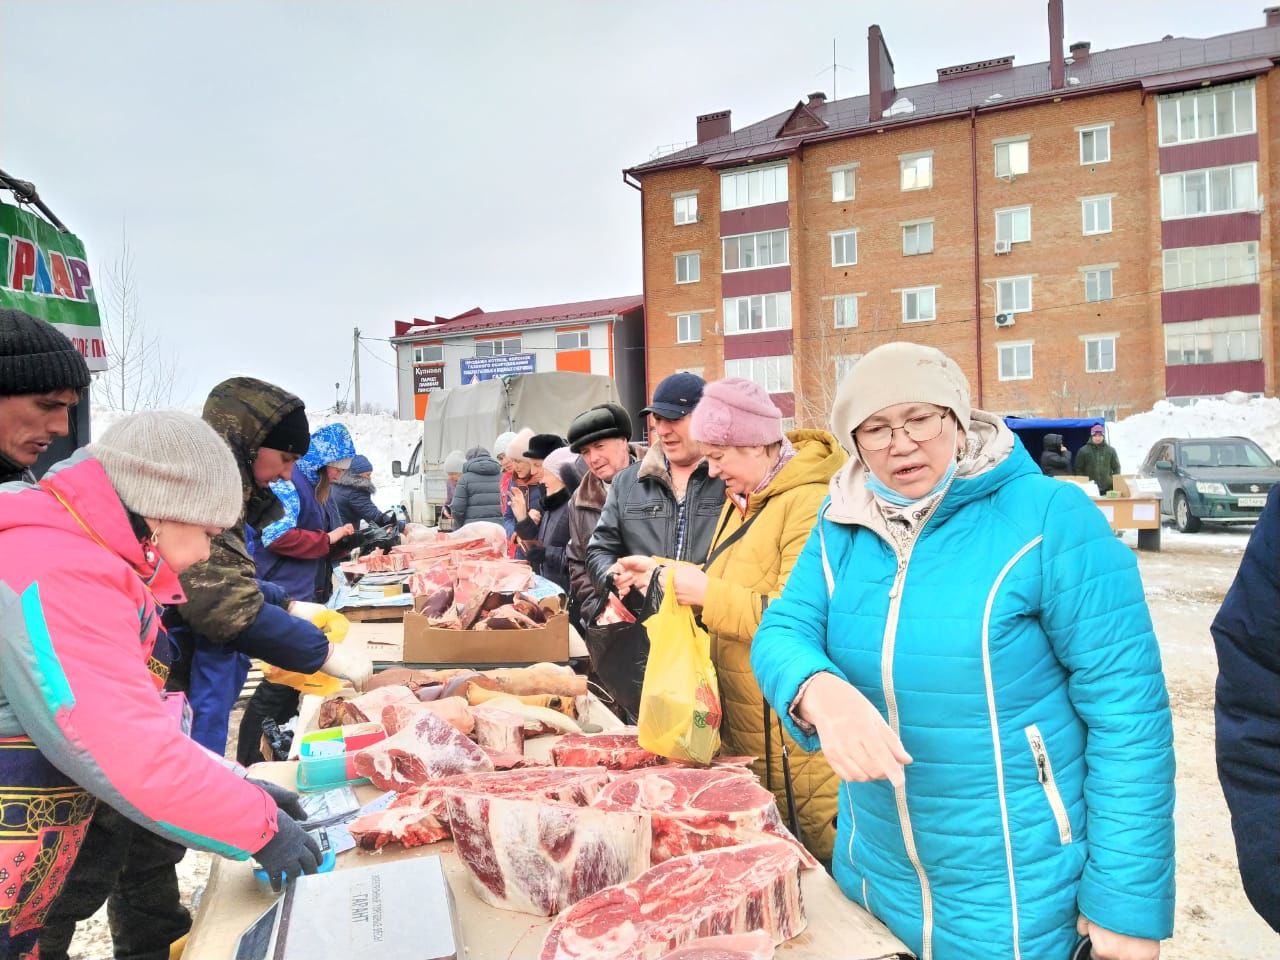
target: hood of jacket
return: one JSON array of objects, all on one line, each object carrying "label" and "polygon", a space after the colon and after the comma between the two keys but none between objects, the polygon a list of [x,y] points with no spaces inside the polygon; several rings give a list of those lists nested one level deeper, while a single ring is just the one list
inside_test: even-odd
[{"label": "hood of jacket", "polygon": [[340,423],[331,423],[322,426],[312,433],[308,451],[298,462],[298,467],[313,485],[317,484],[321,468],[336,461],[354,459],[356,452],[354,445],[346,426]]},{"label": "hood of jacket", "polygon": [[158,602],[163,605],[182,603],[185,599],[176,574],[157,553],[148,561],[123,505],[100,463],[82,450],[51,468],[38,487],[11,487],[0,494],[0,534],[19,528],[54,531],[79,537],[85,550],[108,550],[126,564],[146,583]]},{"label": "hood of jacket", "polygon": [[1045,435],[1043,442],[1043,448],[1044,452],[1060,453],[1063,442],[1063,438],[1061,434],[1050,433]]},{"label": "hood of jacket", "polygon": [[354,468],[350,468],[335,481],[335,485],[356,489],[371,494],[376,493],[376,486],[371,477],[364,476],[359,473],[353,472]]},{"label": "hood of jacket", "polygon": [[787,437],[795,450],[795,454],[768,483],[762,490],[749,494],[747,512],[754,512],[770,498],[793,488],[815,483],[827,484],[849,458],[832,434],[824,430],[802,429],[788,432]]},{"label": "hood of jacket", "polygon": [[[1001,485],[1024,473],[1037,474],[1041,472],[1001,418],[985,411],[974,409],[971,414],[965,455],[957,467],[955,477],[934,513],[935,520],[942,520],[967,503],[985,496]],[[865,526],[888,539],[888,527],[866,483],[867,469],[857,457],[852,457],[830,481],[829,490],[830,504],[820,516],[837,523]]]},{"label": "hood of jacket", "polygon": [[490,456],[477,456],[466,462],[462,472],[466,474],[474,474],[484,476],[498,476],[502,471],[496,459]]},{"label": "hood of jacket", "polygon": [[204,405],[203,417],[224,440],[234,453],[240,470],[245,503],[244,520],[257,528],[278,519],[284,510],[270,489],[258,486],[253,477],[253,463],[264,439],[285,416],[304,406],[302,400],[278,386],[251,377],[236,377],[223,381],[212,389]]}]

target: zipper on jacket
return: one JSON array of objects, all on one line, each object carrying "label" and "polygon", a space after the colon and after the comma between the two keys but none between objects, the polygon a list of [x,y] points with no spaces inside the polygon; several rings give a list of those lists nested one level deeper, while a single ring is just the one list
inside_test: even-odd
[{"label": "zipper on jacket", "polygon": [[1068,815],[1057,786],[1051,763],[1044,740],[1036,725],[1031,725],[1024,729],[1026,734],[1036,766],[1037,778],[1043,789],[1052,811],[1058,830],[1061,845],[1067,845],[1072,842],[1072,833]]}]

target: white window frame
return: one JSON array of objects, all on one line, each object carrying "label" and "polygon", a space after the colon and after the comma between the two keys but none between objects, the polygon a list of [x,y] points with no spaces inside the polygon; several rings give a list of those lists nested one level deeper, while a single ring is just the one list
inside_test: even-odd
[{"label": "white window frame", "polygon": [[[997,179],[1010,180],[1029,173],[1029,137],[1019,137],[1000,140],[994,143],[994,172]],[[1001,155],[1003,151],[1006,158],[1006,169],[1001,171]]]},{"label": "white window frame", "polygon": [[[685,252],[675,254],[675,282],[680,285],[700,282],[700,252]],[[684,279],[680,279],[683,266]]]},{"label": "white window frame", "polygon": [[835,384],[837,384],[841,381],[863,356],[862,354],[848,354],[846,355],[838,355],[833,358]]},{"label": "white window frame", "polygon": [[701,341],[701,313],[694,312],[690,313],[676,314],[676,344],[696,343]]},{"label": "white window frame", "polygon": [[[1083,167],[1111,162],[1110,140],[1111,123],[1077,128],[1079,147],[1079,162]],[[1091,160],[1087,158],[1085,149],[1086,135],[1090,135],[1094,156]],[[1100,140],[1105,145],[1104,156],[1098,157],[1098,146]]]},{"label": "white window frame", "polygon": [[744,209],[781,202],[785,202],[789,199],[787,163],[763,167],[725,171],[721,173],[720,184],[721,210],[726,211]]},{"label": "white window frame", "polygon": [[[1163,251],[1163,290],[1168,291],[1211,288],[1259,283],[1258,241],[1243,241],[1224,244],[1196,247],[1168,248]],[[1215,262],[1222,265],[1215,271]]]},{"label": "white window frame", "polygon": [[[1082,270],[1085,293],[1084,299],[1086,303],[1096,303],[1109,301],[1114,299],[1114,267],[1098,267]],[[1105,277],[1106,296],[1102,295],[1103,277]],[[1094,287],[1093,296],[1090,295],[1090,287],[1091,277]]]},{"label": "white window frame", "polygon": [[[1116,371],[1116,343],[1117,339],[1115,335],[1107,335],[1105,336],[1092,336],[1084,338],[1085,362],[1085,373],[1112,373]],[[1101,344],[1110,343],[1110,366],[1106,366]],[[1091,365],[1090,348],[1097,344],[1097,365]]]},{"label": "white window frame", "polygon": [[[832,267],[856,266],[858,261],[857,248],[857,238],[858,230],[856,228],[830,232],[831,260]],[[848,258],[850,243],[852,244],[852,259],[838,259],[842,256]]]},{"label": "white window frame", "polygon": [[[490,339],[474,341],[474,357],[506,356],[519,354],[523,352],[522,337],[498,337]],[[482,347],[486,348],[488,352],[481,352]],[[513,344],[515,345],[514,349],[507,349]]]},{"label": "white window frame", "polygon": [[[579,330],[556,331],[556,348],[557,352],[564,350],[574,351],[575,350],[590,349],[590,337],[589,330],[583,329]],[[578,340],[576,345],[564,345],[560,342],[562,337],[574,337]]]},{"label": "white window frame", "polygon": [[[1107,234],[1112,232],[1114,223],[1113,212],[1112,195],[1103,195],[1099,196],[1085,197],[1080,199],[1083,235],[1088,236]],[[1100,210],[1105,209],[1107,225],[1104,229],[1097,227],[1098,216],[1095,212],[1095,226],[1091,230],[1089,226],[1089,217],[1090,209]]]},{"label": "white window frame", "polygon": [[[727,298],[723,300],[724,331],[726,336],[760,332],[764,330],[792,329],[791,293],[783,292]],[[761,321],[759,326],[753,325],[752,317],[758,312]],[[744,314],[747,322],[745,328],[742,324]]]},{"label": "white window frame", "polygon": [[831,202],[850,202],[856,199],[856,174],[857,164],[828,168],[831,176],[832,191]]},{"label": "white window frame", "polygon": [[[996,297],[996,312],[1016,314],[1021,313],[1029,313],[1033,308],[1033,275],[1028,275],[999,278],[995,281]],[[1020,288],[1025,284],[1025,306],[1019,306],[1020,294]]]},{"label": "white window frame", "polygon": [[833,321],[835,329],[850,329],[858,327],[858,294],[844,294],[832,297],[833,309]]},{"label": "white window frame", "polygon": [[[1020,341],[1012,343],[1002,343],[997,345],[997,364],[998,380],[1003,381],[1011,381],[1030,380],[1034,378],[1034,341]],[[1018,373],[1019,360],[1018,351],[1026,350],[1027,369],[1026,374]],[[1005,366],[1005,356],[1012,356],[1013,369],[1011,375],[1006,375]]]},{"label": "white window frame", "polygon": [[792,355],[768,356],[732,359],[725,360],[725,378],[742,377],[758,384],[771,394],[788,393],[794,392],[794,364]]},{"label": "white window frame", "polygon": [[[722,273],[734,273],[781,266],[789,266],[789,229],[781,229],[728,236],[722,238]],[[774,242],[781,235],[782,260],[777,262],[772,260]],[[750,247],[753,263],[748,266],[741,266],[743,259],[743,250]],[[769,262],[763,264],[761,254],[766,248],[769,252]],[[740,266],[729,267],[728,264],[731,259],[736,259]],[[731,246],[736,249],[736,256],[731,258],[730,253]]]},{"label": "white window frame", "polygon": [[[1166,366],[1180,366],[1255,361],[1262,359],[1261,319],[1259,315],[1240,316],[1168,323],[1163,325]],[[1179,359],[1170,363],[1169,350],[1172,338],[1193,338],[1196,354],[1206,343],[1211,354],[1216,354],[1218,347],[1225,345],[1227,356],[1223,357],[1213,355],[1207,360],[1196,359],[1189,361]]]},{"label": "white window frame", "polygon": [[[1164,221],[1239,212],[1250,212],[1259,209],[1257,161],[1184,171],[1161,175],[1161,216]],[[1203,192],[1205,209],[1187,213],[1188,183],[1203,177]],[[1226,171],[1227,182],[1229,186],[1230,200],[1227,206],[1215,206],[1213,181],[1215,176],[1222,176],[1222,171]],[[1244,196],[1237,197],[1237,172],[1241,172],[1252,183],[1243,189]],[[1172,206],[1169,201],[1175,191],[1182,213],[1169,213]]]},{"label": "white window frame", "polygon": [[[934,251],[934,219],[902,223],[902,248],[903,256],[917,256],[929,254]],[[909,249],[908,236],[914,231],[916,249],[913,251]],[[927,232],[927,248],[922,249],[921,236]]]},{"label": "white window frame", "polygon": [[698,222],[698,193],[692,192],[673,196],[673,217],[674,225],[688,225]]},{"label": "white window frame", "polygon": [[[443,344],[430,344],[428,345],[421,345],[413,347],[413,363],[434,363],[443,362]],[[433,357],[429,352],[435,354]]]},{"label": "white window frame", "polygon": [[[920,190],[931,189],[934,181],[933,158],[933,151],[922,151],[899,156],[900,166],[900,192],[910,192]],[[911,177],[907,176],[910,170]],[[923,179],[921,173],[923,167]]]},{"label": "white window frame", "polygon": [[[1000,209],[995,210],[995,235],[997,240],[1006,239],[1012,244],[1030,242],[1032,235],[1031,212],[1032,208],[1029,204],[1020,206]],[[1017,228],[1020,217],[1025,212],[1026,234],[1025,238],[1017,238]],[[1008,217],[1010,237],[1001,237],[1001,216]]]},{"label": "white window frame", "polygon": [[[937,319],[937,284],[901,289],[902,315],[903,323],[915,323],[930,322]],[[929,296],[930,316],[920,315],[920,295],[927,291]],[[910,317],[908,307],[912,297],[914,298],[916,317]]]},{"label": "white window frame", "polygon": [[[1257,133],[1257,116],[1256,85],[1252,79],[1240,83],[1226,84],[1162,95],[1157,98],[1158,144],[1162,146],[1201,142]],[[1223,133],[1217,132],[1217,94],[1231,91],[1232,115],[1232,131]],[[1240,109],[1243,100],[1247,100],[1248,127],[1239,125]],[[1193,134],[1183,137],[1182,124],[1184,114],[1190,117]],[[1202,126],[1213,125],[1214,133],[1201,135]],[[1207,107],[1207,116],[1212,123],[1202,122]]]}]

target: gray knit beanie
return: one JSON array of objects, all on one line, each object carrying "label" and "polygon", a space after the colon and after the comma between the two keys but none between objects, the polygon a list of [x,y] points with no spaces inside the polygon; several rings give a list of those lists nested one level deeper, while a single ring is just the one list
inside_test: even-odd
[{"label": "gray knit beanie", "polygon": [[234,526],[240,518],[243,496],[240,474],[234,455],[219,435],[203,419],[180,411],[160,410],[140,412],[120,420],[105,431],[99,440],[89,445],[87,451],[101,463],[121,501],[131,511],[147,519],[174,521],[224,529]]}]

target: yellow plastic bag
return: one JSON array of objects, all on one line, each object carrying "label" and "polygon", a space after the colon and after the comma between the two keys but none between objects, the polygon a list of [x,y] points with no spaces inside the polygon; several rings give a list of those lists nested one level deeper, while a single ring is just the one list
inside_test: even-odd
[{"label": "yellow plastic bag", "polygon": [[[262,661],[255,661],[267,681],[297,689],[300,693],[328,697],[337,693],[345,686],[343,681],[322,672],[307,674],[285,670]],[[307,619],[322,630],[331,643],[341,643],[347,635],[350,624],[346,617],[334,610],[325,608],[316,612]]]},{"label": "yellow plastic bag", "polygon": [[639,744],[650,752],[678,761],[708,764],[719,750],[722,713],[715,669],[710,657],[709,635],[697,623],[691,608],[677,603],[674,587],[674,573],[668,573],[663,599],[658,611],[644,622],[650,641],[650,648],[641,695],[638,723]]}]

